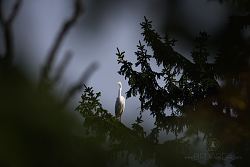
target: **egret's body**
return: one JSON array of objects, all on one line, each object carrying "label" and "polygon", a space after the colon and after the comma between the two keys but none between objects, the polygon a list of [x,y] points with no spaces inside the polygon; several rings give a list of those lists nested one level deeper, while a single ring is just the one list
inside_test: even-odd
[{"label": "egret's body", "polygon": [[121,121],[121,116],[125,109],[125,99],[121,94],[122,89],[122,85],[121,82],[118,82],[119,88],[118,92],[118,96],[116,100],[115,109],[115,115],[118,120]]}]

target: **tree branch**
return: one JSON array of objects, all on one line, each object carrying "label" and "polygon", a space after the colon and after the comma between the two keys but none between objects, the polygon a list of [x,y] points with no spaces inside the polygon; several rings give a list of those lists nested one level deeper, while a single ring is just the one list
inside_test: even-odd
[{"label": "tree branch", "polygon": [[12,24],[18,13],[20,8],[23,1],[24,0],[17,0],[12,9],[12,11],[7,21],[9,23],[7,24]]},{"label": "tree branch", "polygon": [[4,1],[0,0],[0,23],[2,27],[4,27],[5,21],[3,13],[3,7],[2,6],[3,2]]},{"label": "tree branch", "polygon": [[63,101],[63,104],[67,104],[67,103],[70,99],[71,98],[80,90],[81,90],[84,85],[86,88],[85,84],[88,80],[89,78],[98,67],[98,64],[95,62],[91,64],[83,74],[80,78],[78,82],[70,88],[65,97]]},{"label": "tree branch", "polygon": [[54,60],[61,45],[64,39],[68,33],[71,28],[73,27],[77,20],[83,12],[83,6],[81,0],[75,0],[74,11],[73,15],[66,21],[65,22],[58,34],[52,47],[49,53],[48,54],[47,59],[44,66],[42,70],[41,78],[40,82],[46,81],[48,78],[49,73],[53,65],[54,61]]},{"label": "tree branch", "polygon": [[73,56],[72,52],[70,51],[66,52],[66,53],[62,61],[61,62],[61,63],[58,67],[53,81],[55,82],[53,83],[56,83],[61,79],[64,72],[69,63]]},{"label": "tree branch", "polygon": [[1,6],[0,15],[0,23],[3,28],[4,37],[5,45],[5,53],[3,58],[4,64],[9,65],[7,66],[11,65],[12,61],[13,61],[14,53],[13,31],[12,30],[13,22],[15,19],[20,9],[21,5],[23,1],[24,0],[17,0],[13,7],[9,17],[7,18],[9,19],[5,19],[4,16],[2,8],[2,4],[3,2],[4,1],[0,0],[0,8]]}]

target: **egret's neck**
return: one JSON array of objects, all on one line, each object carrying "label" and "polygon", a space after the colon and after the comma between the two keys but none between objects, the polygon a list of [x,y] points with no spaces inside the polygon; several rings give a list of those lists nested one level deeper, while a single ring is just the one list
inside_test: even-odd
[{"label": "egret's neck", "polygon": [[118,93],[118,97],[122,96],[121,95],[122,87],[119,87]]}]

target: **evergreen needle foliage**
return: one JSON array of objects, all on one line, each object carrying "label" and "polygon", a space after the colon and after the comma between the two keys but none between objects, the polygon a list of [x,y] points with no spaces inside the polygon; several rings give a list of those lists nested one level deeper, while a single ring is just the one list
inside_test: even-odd
[{"label": "evergreen needle foliage", "polygon": [[[218,91],[219,85],[215,78],[215,73],[213,69],[213,64],[208,63],[207,61],[209,54],[206,44],[208,37],[207,33],[201,32],[195,41],[196,44],[192,52],[192,61],[188,59],[174,50],[174,47],[176,40],[170,39],[168,35],[163,40],[155,31],[152,27],[151,21],[146,18],[141,24],[143,30],[142,34],[147,45],[153,49],[153,55],[149,55],[143,44],[139,41],[139,45],[137,45],[138,50],[135,54],[137,58],[137,61],[134,65],[123,58],[125,52],[120,52],[119,48],[117,53],[118,59],[118,64],[122,64],[120,70],[118,73],[124,76],[128,81],[130,88],[127,93],[127,97],[136,96],[138,93],[141,103],[141,110],[151,110],[154,117],[155,115],[157,120],[165,116],[164,110],[167,108],[171,109],[173,114],[183,112],[185,107],[190,107],[194,109],[194,111],[198,101],[207,101],[211,102],[211,98]],[[159,68],[161,68],[160,72],[153,71],[150,62],[151,59],[155,59]],[[164,86],[159,86],[158,81],[164,79]],[[134,69],[140,65],[140,72]]]},{"label": "evergreen needle foliage", "polygon": [[[227,31],[217,44],[219,49],[214,62],[210,64],[212,58],[209,52],[209,44],[208,46],[209,35],[205,32],[200,32],[194,41],[194,47],[190,55],[183,56],[174,49],[176,40],[170,38],[168,33],[163,39],[153,28],[152,23],[145,17],[141,24],[142,32],[146,46],[140,40],[135,53],[137,61],[133,63],[125,59],[125,52],[121,52],[117,47],[117,61],[121,66],[118,73],[123,76],[128,82],[130,89],[126,92],[127,98],[138,95],[141,103],[141,108],[140,115],[144,110],[149,110],[155,119],[155,126],[147,137],[154,143],[159,143],[160,131],[171,132],[177,136],[184,133],[183,139],[190,137],[201,132],[204,136],[203,140],[206,141],[209,154],[212,155],[214,151],[209,150],[209,146],[215,138],[217,143],[216,149],[228,156],[231,152],[237,156],[231,160],[236,166],[245,163],[250,163],[246,155],[250,154],[248,148],[250,134],[249,115],[249,64],[249,42],[242,37],[240,33],[244,27],[250,24],[249,19],[249,15],[245,16],[232,17]],[[159,70],[153,70],[153,65],[152,60],[154,60]],[[207,164],[212,164],[215,162],[212,157]],[[148,54],[147,49],[152,49],[153,55]],[[166,115],[166,110],[172,111],[172,115]],[[143,122],[139,116],[137,122]],[[244,135],[238,131],[240,130],[244,131]],[[159,84],[161,80],[164,84]]]}]

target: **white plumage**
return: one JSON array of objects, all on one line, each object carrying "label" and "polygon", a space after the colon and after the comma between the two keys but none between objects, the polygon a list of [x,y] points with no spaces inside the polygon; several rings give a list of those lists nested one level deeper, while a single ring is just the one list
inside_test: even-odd
[{"label": "white plumage", "polygon": [[125,109],[125,99],[121,94],[122,89],[122,85],[121,82],[118,82],[119,89],[118,92],[118,96],[116,100],[115,107],[115,115],[118,120],[121,121],[121,116]]}]

